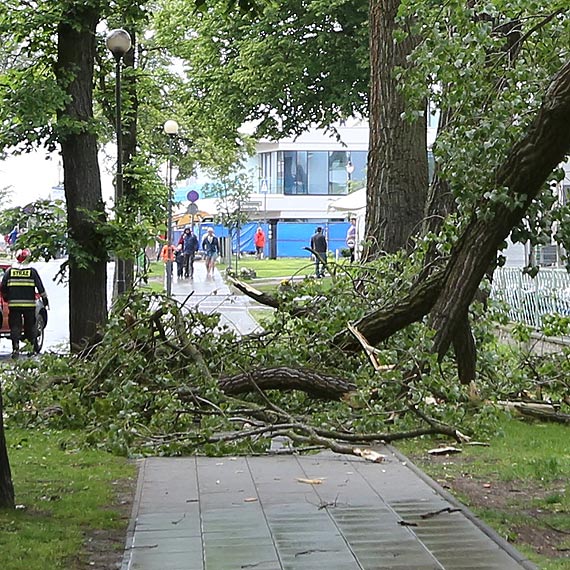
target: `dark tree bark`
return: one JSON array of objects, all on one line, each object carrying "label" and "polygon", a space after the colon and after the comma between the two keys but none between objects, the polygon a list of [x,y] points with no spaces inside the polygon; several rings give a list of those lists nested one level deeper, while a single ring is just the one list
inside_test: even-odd
[{"label": "dark tree bark", "polygon": [[304,369],[294,369],[286,367],[254,370],[250,372],[220,379],[219,386],[226,394],[235,395],[243,393],[255,393],[256,389],[267,390],[271,389],[284,390],[300,390],[319,398],[324,399],[337,400],[348,393],[356,389],[355,385],[341,378],[315,371]]},{"label": "dark tree bark", "polygon": [[[443,271],[432,274],[429,278],[413,287],[406,297],[395,304],[371,312],[364,316],[353,324],[371,345],[376,345],[385,340],[398,331],[413,323],[418,321],[428,314],[435,303],[442,285],[443,277]],[[348,352],[356,352],[362,349],[362,345],[348,330],[344,330],[334,338],[334,344]]]},{"label": "dark tree bark", "polygon": [[459,321],[452,342],[457,364],[459,381],[462,385],[467,385],[476,379],[477,353],[475,342],[469,320],[468,315],[464,315],[463,319]]},{"label": "dark tree bark", "polygon": [[12,482],[11,472],[8,454],[3,421],[3,402],[1,388],[0,384],[0,509],[8,508],[9,509],[14,509],[15,505],[14,490]]},{"label": "dark tree bark", "polygon": [[88,4],[82,5],[76,3],[69,6],[58,27],[58,59],[56,65],[57,78],[68,94],[70,99],[58,116],[59,136],[62,151],[69,234],[74,243],[69,250],[70,288],[69,300],[70,314],[70,341],[72,351],[77,351],[97,341],[107,317],[106,269],[107,253],[103,237],[97,230],[97,222],[106,220],[101,192],[100,175],[97,153],[97,143],[92,109],[93,71],[95,52],[96,26],[99,20],[97,10]]},{"label": "dark tree bark", "polygon": [[394,42],[395,20],[401,0],[371,0],[370,5],[370,61],[371,77],[370,100],[370,134],[367,181],[366,238],[371,244],[364,256],[375,256],[379,251],[394,252],[410,246],[409,238],[420,231],[428,183],[426,124],[425,113],[412,123],[401,118],[403,111],[410,110],[398,88],[398,83],[394,75],[396,66],[405,67],[410,65],[407,59],[418,39],[410,36],[402,42]]}]

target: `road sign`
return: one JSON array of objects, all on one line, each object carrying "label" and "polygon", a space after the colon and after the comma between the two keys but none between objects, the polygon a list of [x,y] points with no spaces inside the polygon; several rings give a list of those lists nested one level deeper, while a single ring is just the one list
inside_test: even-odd
[{"label": "road sign", "polygon": [[194,202],[198,200],[199,199],[199,195],[197,191],[193,190],[192,190],[187,193],[187,198],[190,202]]},{"label": "road sign", "polygon": [[268,184],[267,179],[262,179],[260,183],[260,193],[267,193],[268,191]]},{"label": "road sign", "polygon": [[198,206],[193,202],[191,202],[188,208],[188,212],[189,214],[194,215],[198,213]]}]

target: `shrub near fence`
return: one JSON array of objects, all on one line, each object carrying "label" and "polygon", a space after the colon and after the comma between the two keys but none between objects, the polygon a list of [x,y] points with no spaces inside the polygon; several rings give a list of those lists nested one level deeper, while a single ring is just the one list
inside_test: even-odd
[{"label": "shrub near fence", "polygon": [[545,316],[552,314],[570,316],[570,276],[565,269],[551,268],[541,268],[534,278],[523,272],[522,268],[503,267],[496,270],[494,274],[491,290],[491,298],[507,303],[509,307],[508,316],[512,321],[524,323],[535,328],[541,328]]}]

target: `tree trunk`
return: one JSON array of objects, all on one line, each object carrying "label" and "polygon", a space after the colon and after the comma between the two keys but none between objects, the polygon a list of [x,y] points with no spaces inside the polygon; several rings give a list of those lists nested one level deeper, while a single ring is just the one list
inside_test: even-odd
[{"label": "tree trunk", "polygon": [[97,230],[97,223],[105,221],[105,215],[102,197],[95,130],[92,107],[93,71],[95,52],[96,26],[99,20],[97,11],[89,5],[73,4],[68,9],[58,27],[58,58],[56,66],[57,79],[69,95],[69,101],[58,116],[59,134],[62,152],[69,235],[72,241],[69,253],[70,280],[69,285],[70,339],[72,351],[77,351],[88,346],[97,340],[107,317],[106,266],[107,254],[103,237]]},{"label": "tree trunk", "polygon": [[0,385],[0,509],[14,509],[15,505],[14,490],[12,482],[11,472],[8,454],[3,421],[3,402],[1,388],[1,383]]},{"label": "tree trunk", "polygon": [[428,182],[426,126],[425,109],[416,109],[425,113],[412,122],[402,119],[402,112],[411,110],[398,89],[398,82],[395,77],[395,67],[406,67],[410,65],[407,58],[417,43],[417,38],[409,37],[401,42],[394,42],[393,34],[397,26],[395,20],[401,0],[372,0],[370,4],[370,60],[371,77],[370,100],[370,137],[368,161],[366,229],[366,238],[371,244],[365,253],[367,257],[374,256],[380,251],[394,252],[410,246],[410,236],[420,232]]}]

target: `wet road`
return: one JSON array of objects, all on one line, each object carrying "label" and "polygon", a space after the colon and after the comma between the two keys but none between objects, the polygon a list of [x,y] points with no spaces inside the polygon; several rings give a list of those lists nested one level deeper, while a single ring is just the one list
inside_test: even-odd
[{"label": "wet road", "polygon": [[[64,353],[69,351],[69,291],[68,284],[53,281],[66,259],[60,259],[47,262],[34,262],[30,265],[36,268],[40,275],[47,292],[49,301],[48,322],[45,331],[44,346],[42,352],[53,352]],[[7,339],[0,339],[0,359],[9,358],[11,353],[11,341]],[[110,300],[114,264],[108,264],[108,294]]]}]

